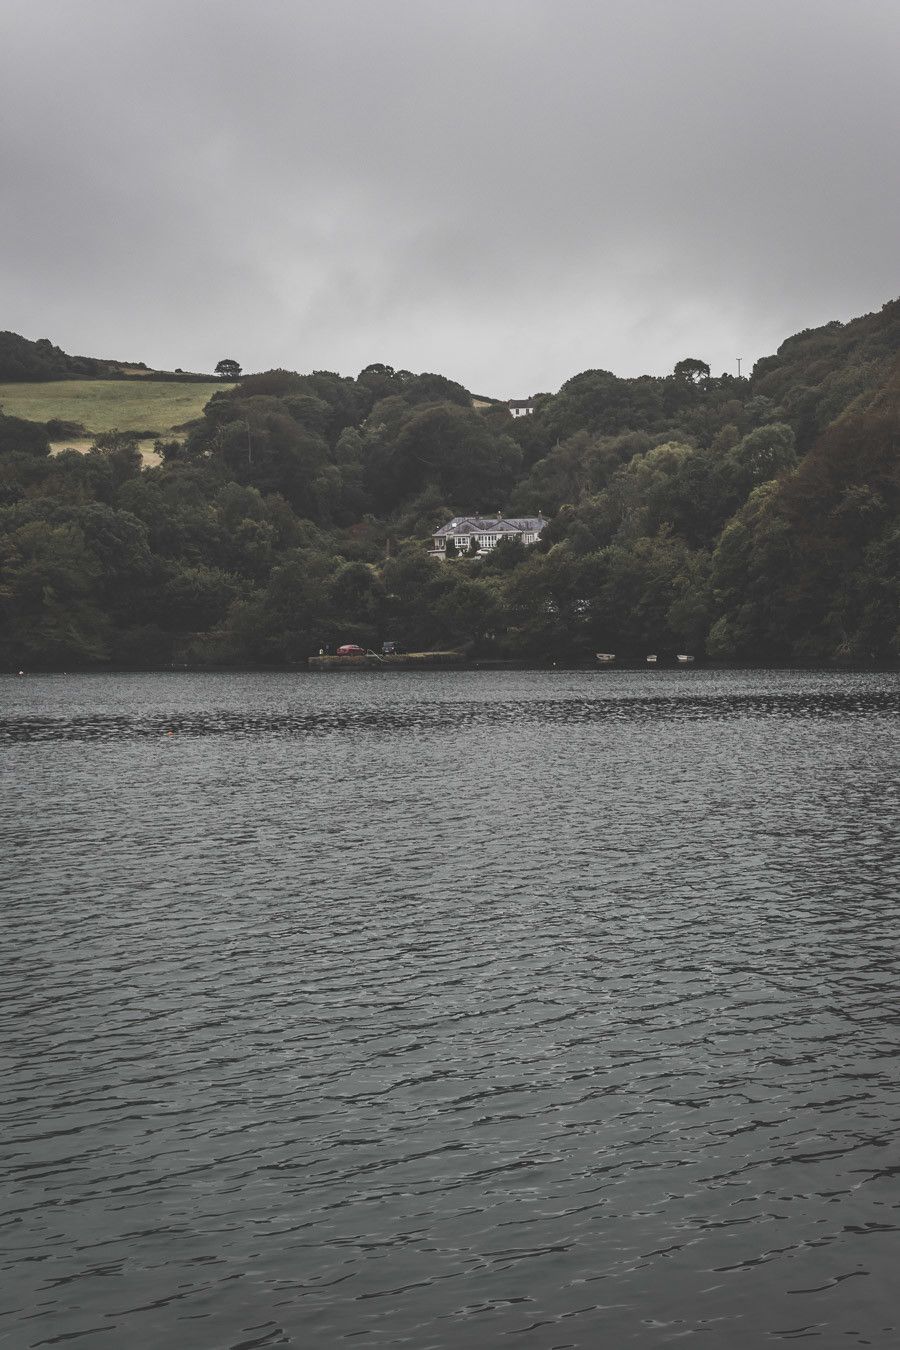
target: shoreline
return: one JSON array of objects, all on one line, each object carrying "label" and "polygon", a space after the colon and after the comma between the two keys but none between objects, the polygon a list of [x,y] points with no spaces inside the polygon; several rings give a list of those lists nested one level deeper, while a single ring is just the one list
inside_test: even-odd
[{"label": "shoreline", "polygon": [[884,662],[765,661],[719,662],[698,660],[688,665],[666,664],[651,665],[639,659],[622,661],[607,665],[587,661],[507,660],[485,658],[435,664],[415,663],[370,664],[357,666],[342,665],[325,668],[315,668],[304,663],[269,665],[247,663],[238,665],[169,664],[156,666],[98,666],[11,668],[0,670],[0,677],[23,678],[34,676],[135,675],[286,674],[306,676],[348,674],[434,673],[519,672],[592,672],[604,677],[618,672],[677,673],[685,675],[702,672],[785,671],[836,673],[900,673],[900,661]]}]

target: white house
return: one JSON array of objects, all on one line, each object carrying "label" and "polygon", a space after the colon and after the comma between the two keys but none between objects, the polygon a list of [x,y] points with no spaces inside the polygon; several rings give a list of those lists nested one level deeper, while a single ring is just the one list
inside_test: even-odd
[{"label": "white house", "polygon": [[525,400],[511,400],[507,401],[507,405],[513,417],[517,417],[529,415],[534,413],[534,399],[527,399]]},{"label": "white house", "polygon": [[546,519],[539,515],[535,517],[516,518],[492,517],[456,517],[434,533],[432,556],[446,560],[448,540],[452,540],[457,554],[470,552],[474,540],[480,552],[490,552],[503,538],[520,538],[524,545],[535,543],[548,523]]}]

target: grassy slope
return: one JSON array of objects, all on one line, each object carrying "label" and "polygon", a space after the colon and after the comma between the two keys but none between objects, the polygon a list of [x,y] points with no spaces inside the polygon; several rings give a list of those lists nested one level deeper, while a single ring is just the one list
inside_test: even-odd
[{"label": "grassy slope", "polygon": [[[219,381],[199,383],[125,381],[111,380],[81,380],[40,383],[0,383],[0,405],[5,413],[43,423],[53,418],[81,423],[89,435],[111,430],[150,432],[164,439],[169,438],[174,428],[199,416],[214,391],[234,387]],[[70,438],[61,444],[83,444]]]}]

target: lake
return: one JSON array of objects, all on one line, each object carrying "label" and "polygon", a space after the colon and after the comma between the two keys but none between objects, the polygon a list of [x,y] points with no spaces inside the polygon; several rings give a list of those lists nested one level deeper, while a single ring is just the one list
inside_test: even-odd
[{"label": "lake", "polygon": [[745,1350],[796,1339],[831,1348],[897,1344],[900,1201],[898,1050],[900,675],[687,671],[26,676],[0,679],[3,855],[1,1345],[247,1350],[262,1346],[451,1348],[708,1346]]}]

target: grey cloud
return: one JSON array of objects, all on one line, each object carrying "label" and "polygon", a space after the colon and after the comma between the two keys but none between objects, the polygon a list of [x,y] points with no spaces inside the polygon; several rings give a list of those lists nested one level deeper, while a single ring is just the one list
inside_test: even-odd
[{"label": "grey cloud", "polygon": [[443,372],[483,392],[509,396],[553,387],[582,368],[601,365],[623,374],[664,371],[687,352],[704,356],[716,370],[763,355],[798,328],[876,308],[895,294],[900,187],[894,170],[900,11],[891,0],[763,0],[745,8],[707,0],[492,0],[385,0],[380,3],[149,3],[138,8],[104,0],[2,0],[0,275],[5,311],[0,324],[80,350],[208,370],[226,349],[253,369],[275,364],[355,371],[371,360]]}]

